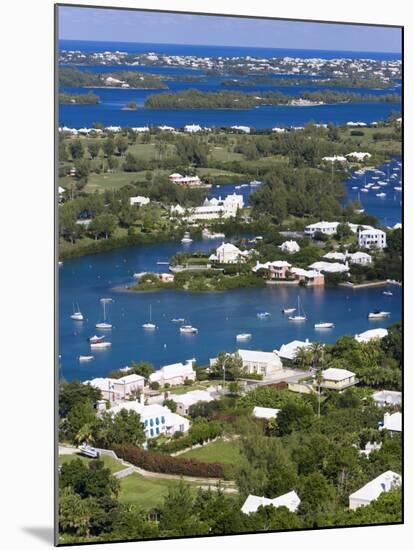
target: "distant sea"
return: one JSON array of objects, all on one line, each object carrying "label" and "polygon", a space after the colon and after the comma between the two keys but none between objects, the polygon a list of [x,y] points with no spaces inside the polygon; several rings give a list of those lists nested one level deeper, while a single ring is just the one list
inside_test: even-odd
[{"label": "distant sea", "polygon": [[294,49],[290,48],[260,48],[237,46],[186,45],[178,44],[148,43],[111,42],[68,40],[59,40],[59,49],[64,50],[81,50],[87,52],[122,51],[129,53],[143,53],[150,52],[174,55],[221,56],[239,56],[254,55],[266,57],[284,57],[317,58],[329,59],[342,58],[385,60],[401,59],[401,53],[387,52],[379,52],[328,50]]}]

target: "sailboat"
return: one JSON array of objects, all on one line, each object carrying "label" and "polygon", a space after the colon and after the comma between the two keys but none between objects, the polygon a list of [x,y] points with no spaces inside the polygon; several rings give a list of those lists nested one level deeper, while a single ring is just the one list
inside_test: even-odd
[{"label": "sailboat", "polygon": [[300,299],[298,295],[298,300],[297,315],[293,315],[288,317],[289,320],[291,321],[295,321],[299,322],[306,321],[306,316],[303,310],[303,308],[301,308]]},{"label": "sailboat", "polygon": [[157,328],[155,324],[153,323],[152,322],[152,307],[150,304],[149,309],[149,322],[143,324],[142,327],[143,328],[149,330],[153,330]]},{"label": "sailboat", "polygon": [[112,302],[112,298],[102,298],[100,300],[103,306],[103,322],[96,323],[96,328],[101,329],[110,329],[112,328],[112,324],[108,323],[106,320],[106,304]]},{"label": "sailboat", "polygon": [[79,306],[77,303],[77,308],[73,307],[73,314],[70,315],[71,320],[82,321],[84,320],[84,317],[80,310]]}]

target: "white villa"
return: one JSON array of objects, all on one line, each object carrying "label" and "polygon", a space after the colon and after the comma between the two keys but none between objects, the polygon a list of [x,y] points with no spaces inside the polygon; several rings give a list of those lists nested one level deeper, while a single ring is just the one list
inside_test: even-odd
[{"label": "white villa", "polygon": [[379,248],[381,249],[386,248],[386,234],[384,231],[377,229],[365,229],[360,231],[358,235],[358,243],[360,247],[371,249],[372,248]]},{"label": "white villa", "polygon": [[391,471],[387,471],[377,477],[349,496],[349,509],[354,510],[360,507],[369,505],[373,501],[377,499],[383,492],[387,492],[396,487],[400,486],[403,478],[398,474]]},{"label": "white villa", "polygon": [[251,350],[237,350],[243,362],[243,367],[246,368],[249,374],[259,374],[263,375],[263,378],[270,378],[274,375],[282,372],[283,366],[281,360],[276,352],[267,352]]},{"label": "white villa", "polygon": [[214,197],[211,199],[206,198],[203,205],[198,207],[193,208],[190,210],[191,214],[188,219],[189,221],[206,220],[214,219],[235,217],[239,208],[241,210],[244,206],[243,196],[234,193],[229,195],[223,199]]},{"label": "white villa", "polygon": [[196,375],[193,365],[195,361],[193,358],[184,363],[177,363],[164,366],[150,375],[149,379],[150,383],[157,382],[162,386],[167,383],[171,386],[183,384],[186,379],[195,381]]},{"label": "white villa", "polygon": [[289,254],[293,254],[298,252],[300,251],[300,247],[298,243],[297,242],[292,240],[289,240],[284,242],[279,246],[280,250]]},{"label": "white villa", "polygon": [[113,414],[117,414],[124,409],[137,412],[140,416],[140,420],[144,425],[145,434],[147,438],[151,438],[156,437],[162,434],[168,435],[172,435],[177,432],[186,432],[190,427],[190,421],[176,413],[172,413],[169,408],[157,404],[145,405],[137,401],[130,401],[121,403],[113,406],[110,410]]},{"label": "white villa", "polygon": [[202,182],[198,176],[184,176],[178,173],[174,173],[169,176],[169,178],[170,182],[181,185],[193,187],[194,186],[198,186],[202,185]]},{"label": "white villa", "polygon": [[121,399],[124,399],[135,393],[143,390],[145,385],[145,378],[136,374],[129,374],[118,379],[110,378],[97,378],[83,382],[84,384],[88,384],[96,388],[101,390],[103,399],[110,401],[117,401]]},{"label": "white villa", "polygon": [[256,418],[264,419],[268,419],[277,418],[277,416],[280,411],[280,409],[271,408],[265,407],[255,406],[253,410],[252,415]]},{"label": "white villa", "polygon": [[346,252],[329,252],[324,255],[323,254],[323,258],[330,260],[334,260],[340,262],[345,262],[349,260],[350,263],[362,265],[366,265],[372,263],[372,256],[367,253],[359,251],[354,253],[350,253]]},{"label": "white villa", "polygon": [[185,415],[189,415],[189,410],[191,406],[201,402],[210,402],[216,399],[212,396],[212,392],[205,390],[194,390],[181,395],[170,395],[169,399],[173,400],[177,405],[177,413]]},{"label": "white villa", "polygon": [[306,226],[304,231],[305,235],[311,236],[311,237],[315,235],[315,233],[320,233],[328,235],[332,235],[336,233],[337,228],[340,222],[330,222],[322,221],[312,224]]},{"label": "white villa", "polygon": [[216,253],[211,255],[208,259],[216,261],[220,263],[237,263],[241,261],[245,261],[249,254],[249,251],[242,251],[234,245],[230,243],[223,243],[216,249]]},{"label": "white villa", "polygon": [[137,205],[140,206],[146,205],[150,203],[150,199],[147,197],[141,196],[137,196],[135,197],[130,197],[130,205],[133,206]]},{"label": "white villa", "polygon": [[322,371],[322,376],[323,380],[321,384],[321,387],[328,389],[338,390],[341,391],[350,387],[358,383],[358,381],[355,376],[355,373],[345,369],[335,368],[329,368]]},{"label": "white villa", "polygon": [[379,429],[382,430],[386,429],[391,432],[402,432],[402,412],[396,412],[392,414],[386,411],[383,418],[383,422]]},{"label": "white villa", "polygon": [[295,340],[287,344],[283,344],[278,352],[278,356],[289,361],[294,361],[298,350],[301,348],[306,348],[311,346],[311,342],[307,338],[306,341]]},{"label": "white villa", "polygon": [[241,511],[245,514],[249,514],[257,512],[260,506],[273,506],[276,508],[283,506],[287,508],[292,512],[296,512],[300,504],[300,499],[295,491],[291,491],[274,499],[270,499],[265,497],[261,497],[253,495],[249,495],[243,505]]},{"label": "white villa", "polygon": [[377,339],[381,339],[388,335],[388,330],[383,328],[377,328],[375,329],[371,329],[359,334],[355,334],[355,340],[356,340],[361,343],[365,343],[371,341],[369,340]]},{"label": "white villa", "polygon": [[383,407],[388,405],[395,406],[400,406],[402,402],[402,393],[398,391],[387,390],[384,390],[373,393],[372,397],[375,403],[379,406]]},{"label": "white villa", "polygon": [[336,262],[331,262],[317,261],[310,265],[309,268],[320,272],[335,273],[341,273],[348,272],[350,268],[346,262],[345,264]]},{"label": "white villa", "polygon": [[348,154],[347,153],[346,157],[352,157],[350,158],[360,162],[370,158],[372,156],[370,153],[366,152],[352,152]]},{"label": "white villa", "polygon": [[275,261],[269,261],[262,264],[258,262],[256,264],[251,270],[255,273],[262,269],[266,270],[270,279],[286,279],[289,271],[291,267],[291,264],[284,260],[277,260]]}]

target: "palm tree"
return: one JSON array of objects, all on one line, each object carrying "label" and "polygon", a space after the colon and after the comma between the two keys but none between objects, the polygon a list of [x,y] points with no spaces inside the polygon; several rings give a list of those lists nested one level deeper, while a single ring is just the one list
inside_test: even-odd
[{"label": "palm tree", "polygon": [[320,418],[320,409],[321,389],[321,384],[323,380],[322,370],[321,366],[316,368],[315,377],[315,381],[317,385],[318,389],[318,418]]},{"label": "palm tree", "polygon": [[82,425],[75,437],[76,442],[81,444],[85,442],[85,443],[89,444],[94,442],[94,433],[93,424],[89,423]]},{"label": "palm tree", "polygon": [[311,355],[308,347],[299,347],[301,348],[297,348],[295,354],[294,359],[294,363],[300,368],[304,369],[309,368],[309,367],[311,363]]},{"label": "palm tree", "polygon": [[310,347],[309,351],[312,358],[312,364],[314,368],[316,368],[324,363],[325,347],[322,343],[318,342],[314,342]]}]

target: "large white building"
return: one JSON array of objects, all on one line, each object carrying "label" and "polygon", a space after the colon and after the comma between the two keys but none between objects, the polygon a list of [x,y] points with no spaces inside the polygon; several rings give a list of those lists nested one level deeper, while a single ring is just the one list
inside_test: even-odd
[{"label": "large white building", "polygon": [[278,356],[289,361],[294,361],[297,353],[299,349],[304,348],[309,348],[311,345],[311,343],[307,338],[306,341],[295,340],[287,344],[283,344],[278,352]]},{"label": "large white building", "polygon": [[336,262],[331,262],[317,261],[310,265],[309,268],[320,272],[333,273],[344,273],[348,272],[350,268],[346,262],[345,264]]},{"label": "large white building", "polygon": [[210,256],[209,259],[221,263],[238,263],[246,260],[249,254],[248,251],[242,251],[234,245],[230,243],[223,243],[216,249],[216,253]]},{"label": "large white building", "polygon": [[372,398],[377,405],[381,407],[388,406],[400,406],[402,402],[402,393],[398,391],[388,390],[381,390],[372,394]]},{"label": "large white building", "polygon": [[388,330],[383,328],[378,328],[374,329],[371,329],[361,333],[355,335],[355,338],[358,342],[363,343],[369,342],[370,340],[377,339],[381,339],[388,335]]},{"label": "large white building", "polygon": [[84,384],[88,384],[95,388],[101,390],[103,399],[110,401],[115,401],[126,398],[134,394],[143,390],[145,385],[145,377],[135,374],[130,374],[117,379],[113,378],[97,378],[83,382]]},{"label": "large white building", "polygon": [[392,471],[386,471],[373,480],[369,482],[361,488],[349,496],[349,509],[354,510],[360,507],[369,505],[371,502],[376,500],[383,492],[387,492],[396,487],[400,486],[403,478],[398,474]]},{"label": "large white building", "polygon": [[189,415],[190,407],[198,403],[203,402],[212,402],[215,398],[210,391],[204,390],[194,390],[184,394],[178,395],[170,395],[169,399],[173,400],[177,405],[177,413],[185,415]]},{"label": "large white building", "polygon": [[386,234],[384,231],[377,229],[364,229],[358,233],[358,243],[360,247],[370,249],[374,248],[382,249],[386,247]]},{"label": "large white building", "polygon": [[283,506],[287,508],[292,512],[296,512],[301,502],[299,497],[295,491],[290,492],[275,498],[271,499],[265,497],[261,497],[253,495],[249,495],[242,506],[241,511],[245,514],[249,514],[257,512],[260,506],[273,506],[276,508]]},{"label": "large white building", "polygon": [[267,352],[252,350],[238,350],[238,353],[242,360],[243,366],[247,370],[249,374],[261,374],[265,378],[270,378],[274,375],[278,374],[282,371],[283,367],[281,360],[276,352]]},{"label": "large white building", "polygon": [[305,235],[313,237],[316,233],[320,233],[328,235],[332,235],[336,233],[337,228],[340,222],[330,222],[322,221],[312,224],[306,226],[304,231]]},{"label": "large white building", "polygon": [[299,244],[295,241],[291,240],[288,240],[284,242],[279,246],[280,250],[289,254],[293,254],[299,252],[300,248]]},{"label": "large white building", "polygon": [[140,419],[144,426],[145,434],[147,438],[151,438],[156,437],[162,434],[167,435],[172,435],[177,432],[186,432],[190,427],[190,421],[176,413],[172,413],[169,408],[158,404],[145,405],[137,401],[127,401],[113,406],[110,410],[113,414],[117,414],[122,410],[134,411],[140,415]]},{"label": "large white building", "polygon": [[190,359],[184,363],[177,363],[164,366],[150,375],[149,379],[150,383],[157,382],[162,386],[168,383],[171,386],[183,384],[187,380],[196,380],[196,373],[193,366],[195,359]]},{"label": "large white building", "polygon": [[225,219],[236,216],[238,209],[242,209],[244,205],[243,195],[238,195],[234,194],[226,196],[225,199],[218,198],[206,199],[203,205],[198,207],[192,208],[190,211],[189,221],[207,220],[224,218]]}]

